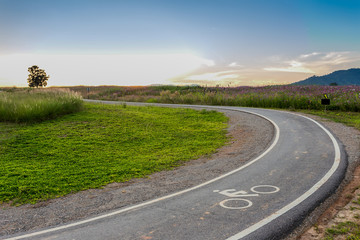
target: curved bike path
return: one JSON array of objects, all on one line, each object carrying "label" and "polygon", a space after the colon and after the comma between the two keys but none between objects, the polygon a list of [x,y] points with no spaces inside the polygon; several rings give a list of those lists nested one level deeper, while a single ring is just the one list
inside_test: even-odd
[{"label": "curved bike path", "polygon": [[[35,232],[12,236],[6,239],[227,239],[231,240],[240,239],[280,239],[292,231],[309,213],[334,192],[344,177],[347,165],[346,155],[342,145],[325,127],[310,118],[286,112],[272,110],[248,108],[183,105],[157,104],[166,107],[181,107],[223,109],[251,113],[262,117],[268,120],[274,125],[275,135],[272,144],[264,153],[237,169],[210,181],[186,190],[163,197],[78,222]],[[137,103],[126,103],[133,105],[145,105]],[[106,103],[120,103],[110,102],[102,101]]]}]

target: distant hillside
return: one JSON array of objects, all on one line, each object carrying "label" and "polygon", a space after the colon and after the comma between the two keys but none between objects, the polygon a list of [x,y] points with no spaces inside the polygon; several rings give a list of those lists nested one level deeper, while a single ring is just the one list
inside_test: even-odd
[{"label": "distant hillside", "polygon": [[293,85],[360,85],[360,68],[352,68],[352,69],[336,71],[327,75],[321,76],[313,76],[302,81],[297,82],[290,84]]}]

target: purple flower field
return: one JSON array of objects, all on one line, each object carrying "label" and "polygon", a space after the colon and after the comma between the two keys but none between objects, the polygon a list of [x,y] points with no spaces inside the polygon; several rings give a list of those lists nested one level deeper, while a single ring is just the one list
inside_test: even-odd
[{"label": "purple flower field", "polygon": [[360,112],[360,100],[359,96],[360,90],[360,86],[305,86],[283,85],[281,86],[247,87],[224,88],[189,86],[160,86],[138,87],[93,87],[89,93],[85,92],[86,87],[73,89],[73,90],[82,92],[84,98],[123,101],[136,101],[158,103],[200,104],[213,105],[243,106],[248,107],[279,108],[286,109],[302,109],[321,110],[326,108],[320,103],[325,94],[330,100],[330,105],[326,107],[329,110],[336,110],[352,112]]}]

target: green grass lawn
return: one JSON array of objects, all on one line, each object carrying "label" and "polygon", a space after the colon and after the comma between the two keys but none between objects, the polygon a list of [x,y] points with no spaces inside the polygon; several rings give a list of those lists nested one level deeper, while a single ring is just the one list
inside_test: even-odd
[{"label": "green grass lawn", "polygon": [[360,112],[349,112],[333,111],[329,111],[311,110],[296,110],[302,112],[319,116],[328,119],[332,121],[343,123],[349,126],[354,127],[360,130]]},{"label": "green grass lawn", "polygon": [[183,161],[194,159],[200,156],[213,153],[227,142],[226,131],[228,117],[214,111],[198,111],[187,109],[177,109],[153,107],[133,107],[122,105],[85,104],[83,111],[40,123],[28,124],[21,124],[0,122],[0,202],[9,202],[13,204],[33,203],[40,201],[91,188],[98,188],[112,182],[123,182],[135,178],[143,177],[154,172],[172,168],[179,165]]}]

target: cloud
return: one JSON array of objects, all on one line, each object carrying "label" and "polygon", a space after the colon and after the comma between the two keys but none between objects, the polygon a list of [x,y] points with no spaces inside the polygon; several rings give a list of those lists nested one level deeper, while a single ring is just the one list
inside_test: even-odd
[{"label": "cloud", "polygon": [[285,67],[272,67],[264,68],[264,70],[268,71],[289,72],[306,73],[314,73],[312,70],[307,68],[303,67],[303,63],[299,62],[295,60],[293,60],[291,61],[287,63],[285,63],[289,65]]},{"label": "cloud", "polygon": [[207,73],[201,74],[188,76],[183,80],[190,80],[199,81],[199,80],[221,81],[229,79],[235,79],[239,77],[239,75],[234,73],[237,71],[219,71],[221,72]]},{"label": "cloud", "polygon": [[279,66],[265,67],[264,70],[267,71],[277,72],[310,73],[316,73],[321,74],[328,73],[335,70],[337,68],[348,68],[352,67],[352,64],[359,64],[360,58],[360,52],[350,52],[344,51],[342,52],[315,52],[307,54],[303,54],[294,59],[290,60],[283,60],[279,59],[277,65]]},{"label": "cloud", "polygon": [[230,67],[243,67],[243,65],[239,65],[237,62],[233,62],[228,65]]},{"label": "cloud", "polygon": [[300,55],[299,59],[300,58],[301,59],[305,59],[311,57],[316,56],[322,53],[314,52],[309,54],[304,54]]}]

